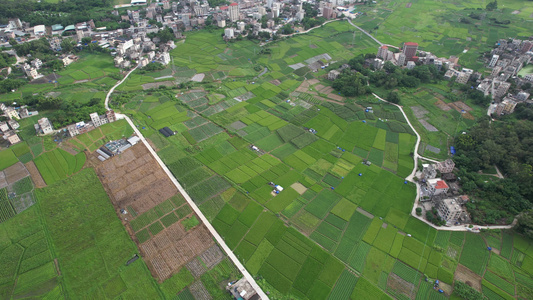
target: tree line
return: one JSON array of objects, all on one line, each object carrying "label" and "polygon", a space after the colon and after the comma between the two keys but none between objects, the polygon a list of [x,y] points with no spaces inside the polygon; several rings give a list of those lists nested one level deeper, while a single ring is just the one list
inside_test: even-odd
[{"label": "tree line", "polygon": [[27,22],[32,26],[43,24],[49,26],[56,24],[69,25],[87,21],[93,19],[97,27],[106,26],[111,29],[115,29],[121,27],[121,17],[110,14],[113,2],[110,0],[75,0],[61,1],[57,3],[53,3],[45,1],[23,0],[18,1],[6,0],[0,0],[0,24],[6,24],[12,18],[20,18],[20,20]]},{"label": "tree line", "polygon": [[80,103],[80,101],[69,101],[65,100],[60,97],[47,97],[41,94],[36,95],[29,95],[16,102],[20,105],[26,105],[34,109],[42,111],[43,110],[54,111],[49,115],[49,119],[55,128],[60,128],[64,126],[89,119],[89,114],[95,112],[101,114],[105,113],[105,108],[102,99],[98,98],[93,98],[86,103]]}]

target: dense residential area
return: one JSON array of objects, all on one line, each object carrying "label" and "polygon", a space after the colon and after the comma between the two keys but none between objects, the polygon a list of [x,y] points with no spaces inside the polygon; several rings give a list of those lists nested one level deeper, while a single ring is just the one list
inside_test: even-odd
[{"label": "dense residential area", "polygon": [[533,1],[489,2],[471,0],[455,3],[351,0],[347,1],[211,0],[205,1],[115,0],[18,1],[0,0],[0,299],[310,299],[533,299],[533,205],[531,143],[533,130],[532,85],[533,32],[531,28]]}]

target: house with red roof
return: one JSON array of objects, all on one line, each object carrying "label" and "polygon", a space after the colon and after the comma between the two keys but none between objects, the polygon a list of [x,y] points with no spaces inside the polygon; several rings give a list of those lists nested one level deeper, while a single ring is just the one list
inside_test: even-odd
[{"label": "house with red roof", "polygon": [[435,196],[439,195],[443,195],[447,193],[449,189],[449,187],[447,183],[443,180],[439,178],[435,178],[433,179],[429,179],[427,182],[427,186],[430,193]]}]

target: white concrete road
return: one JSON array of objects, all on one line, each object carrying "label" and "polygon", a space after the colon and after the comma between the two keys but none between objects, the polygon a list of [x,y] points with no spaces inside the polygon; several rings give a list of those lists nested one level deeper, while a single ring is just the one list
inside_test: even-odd
[{"label": "white concrete road", "polygon": [[[389,102],[386,100],[373,93],[374,97],[382,101],[386,102],[399,108],[411,129],[415,132],[417,139],[415,146],[413,158],[414,160],[414,167],[412,173],[405,179],[416,184],[416,191],[417,193],[412,210],[411,215],[429,225],[438,230],[459,231],[466,231],[479,232],[479,229],[511,229],[516,224],[517,220],[516,217],[511,225],[495,226],[480,226],[472,224],[473,228],[477,228],[477,230],[473,230],[466,225],[460,226],[442,227],[438,227],[428,221],[422,216],[418,216],[416,213],[417,203],[420,196],[420,187],[418,182],[414,181],[414,176],[418,167],[418,160],[420,159],[436,163],[439,161],[418,155],[418,151],[421,139],[418,133],[412,125],[409,119],[400,105]],[[366,31],[353,23],[349,18],[346,18],[350,24],[368,36],[381,46],[385,45],[390,47],[399,48],[391,45],[387,45],[382,43]],[[488,117],[492,113],[493,105],[490,105],[487,113]]]},{"label": "white concrete road", "polygon": [[[194,211],[200,218],[217,242],[239,270],[255,290],[261,299],[265,300],[269,299],[258,284],[256,282],[251,274],[246,269],[227,245],[222,237],[217,232],[200,210],[199,208],[163,162],[148,142],[129,117],[123,114],[116,114],[117,119],[125,119],[134,130],[137,135],[153,156],[161,167],[163,169]],[[110,96],[117,86],[123,83],[126,79],[138,66],[128,72],[126,76],[114,86],[112,88],[108,93],[105,100],[105,106],[108,111],[110,106],[108,105]]]}]

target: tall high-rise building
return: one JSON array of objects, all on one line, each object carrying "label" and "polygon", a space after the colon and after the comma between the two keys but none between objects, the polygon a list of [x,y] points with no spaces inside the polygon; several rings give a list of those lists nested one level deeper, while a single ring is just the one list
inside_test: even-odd
[{"label": "tall high-rise building", "polygon": [[492,67],[496,66],[496,62],[497,63],[499,59],[499,55],[493,55],[493,57],[492,57],[490,62],[488,66],[491,67]]},{"label": "tall high-rise building", "polygon": [[405,43],[404,44],[403,51],[402,51],[405,55],[407,60],[413,60],[413,57],[415,57],[418,49],[418,44],[416,43],[411,42],[407,42]]},{"label": "tall high-rise building", "polygon": [[398,64],[396,65],[400,66],[404,66],[406,61],[406,55],[404,53],[400,53],[398,59]]},{"label": "tall high-rise building", "polygon": [[334,12],[333,8],[329,7],[324,7],[322,13],[323,11],[323,17],[326,19],[332,19],[334,14]]},{"label": "tall high-rise building", "polygon": [[91,113],[90,116],[91,120],[96,128],[97,127],[98,127],[102,125],[101,122],[99,115],[96,113]]},{"label": "tall high-rise building", "polygon": [[382,58],[387,55],[388,47],[384,45],[378,48],[378,52],[376,56],[379,58]]},{"label": "tall high-rise building", "polygon": [[529,51],[533,48],[533,42],[531,41],[524,41],[521,46],[520,52],[523,54]]},{"label": "tall high-rise building", "polygon": [[234,2],[229,5],[229,17],[231,22],[235,22],[235,21],[239,20],[239,8],[238,4]]}]

